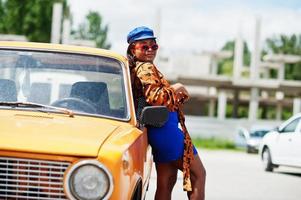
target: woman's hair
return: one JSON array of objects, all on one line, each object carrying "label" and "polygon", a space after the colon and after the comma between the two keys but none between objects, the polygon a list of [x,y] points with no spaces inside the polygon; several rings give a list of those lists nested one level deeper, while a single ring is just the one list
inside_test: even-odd
[{"label": "woman's hair", "polygon": [[135,55],[132,54],[131,49],[133,47],[134,43],[133,43],[129,44],[129,45],[127,49],[127,57],[129,64],[129,66],[130,70],[134,68],[135,68],[136,64],[136,62]]},{"label": "woman's hair", "polygon": [[[130,75],[130,76],[132,87],[133,88],[135,87],[134,83],[136,74],[134,68],[135,70],[136,64],[136,60],[135,55],[132,54],[131,49],[132,47],[133,49],[134,43],[133,43],[129,44],[129,45],[127,49],[127,57],[129,65]],[[135,93],[137,92],[133,91],[134,96],[137,94]]]}]

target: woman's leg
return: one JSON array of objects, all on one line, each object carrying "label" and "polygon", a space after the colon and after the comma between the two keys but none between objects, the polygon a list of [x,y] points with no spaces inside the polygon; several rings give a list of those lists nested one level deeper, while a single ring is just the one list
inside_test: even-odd
[{"label": "woman's leg", "polygon": [[[187,192],[188,199],[191,200],[204,200],[205,198],[205,188],[206,172],[204,167],[198,155],[199,154],[196,154],[190,166],[190,175],[192,187],[192,191],[191,192]],[[177,168],[182,171],[183,162],[182,159],[177,161]]]},{"label": "woman's leg", "polygon": [[192,186],[192,191],[187,193],[189,199],[192,200],[204,200],[205,198],[205,188],[206,172],[204,167],[198,155],[195,155],[190,167],[191,180]]},{"label": "woman's leg", "polygon": [[155,200],[171,200],[171,196],[173,188],[177,180],[177,172],[178,170],[174,162],[170,162],[168,163],[156,163],[157,179],[157,185],[155,197]]}]

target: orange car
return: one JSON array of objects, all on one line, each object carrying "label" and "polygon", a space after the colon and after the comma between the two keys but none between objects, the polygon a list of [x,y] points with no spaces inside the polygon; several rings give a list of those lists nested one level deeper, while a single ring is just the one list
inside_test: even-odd
[{"label": "orange car", "polygon": [[[118,54],[105,50],[91,48],[37,43],[0,42],[0,190],[0,199],[76,199],[80,200],[115,199],[141,199],[145,197],[152,166],[152,158],[151,149],[147,141],[146,128],[136,128],[136,119],[130,85],[129,74],[126,59]],[[166,119],[167,111],[162,107],[147,107],[140,118],[144,125],[154,125],[163,124]]]}]

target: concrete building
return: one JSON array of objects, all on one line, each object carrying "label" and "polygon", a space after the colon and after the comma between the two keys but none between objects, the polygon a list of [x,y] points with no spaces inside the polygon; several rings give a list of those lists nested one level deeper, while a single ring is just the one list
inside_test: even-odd
[{"label": "concrete building", "polygon": [[3,41],[13,41],[26,42],[27,40],[27,38],[26,37],[22,35],[6,34],[0,34],[0,40]]},{"label": "concrete building", "polygon": [[[217,64],[218,60],[230,57],[232,53],[226,52],[205,52],[198,54],[193,54],[177,56],[171,56],[162,60],[162,55],[159,56],[160,70],[173,82],[180,82],[186,85],[192,97],[187,109],[188,114],[197,115],[205,115],[218,118],[222,120],[226,118],[226,114],[227,104],[232,106],[231,118],[239,118],[238,113],[242,107],[248,110],[248,117],[249,121],[253,121],[257,120],[259,113],[259,109],[262,110],[261,117],[265,115],[265,109],[271,108],[276,110],[275,120],[281,120],[283,109],[289,110],[293,114],[301,112],[301,81],[285,80],[285,63],[296,63],[301,61],[301,55],[266,55],[262,61],[260,57],[261,52],[260,33],[260,19],[257,17],[254,36],[254,48],[252,51],[251,64],[249,68],[243,67],[243,40],[240,34],[238,34],[235,44],[233,74],[232,76],[223,76],[217,74]],[[267,73],[270,68],[278,70],[278,79],[271,79]],[[242,76],[242,71],[249,71],[249,77]]]}]

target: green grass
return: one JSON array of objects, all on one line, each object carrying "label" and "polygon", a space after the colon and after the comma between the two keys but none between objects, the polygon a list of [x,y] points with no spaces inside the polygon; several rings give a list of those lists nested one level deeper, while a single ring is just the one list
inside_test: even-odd
[{"label": "green grass", "polygon": [[220,139],[212,137],[213,138],[192,138],[193,142],[194,146],[198,148],[215,149],[213,150],[220,149],[236,150],[240,150],[235,146],[234,142],[224,139]]}]

